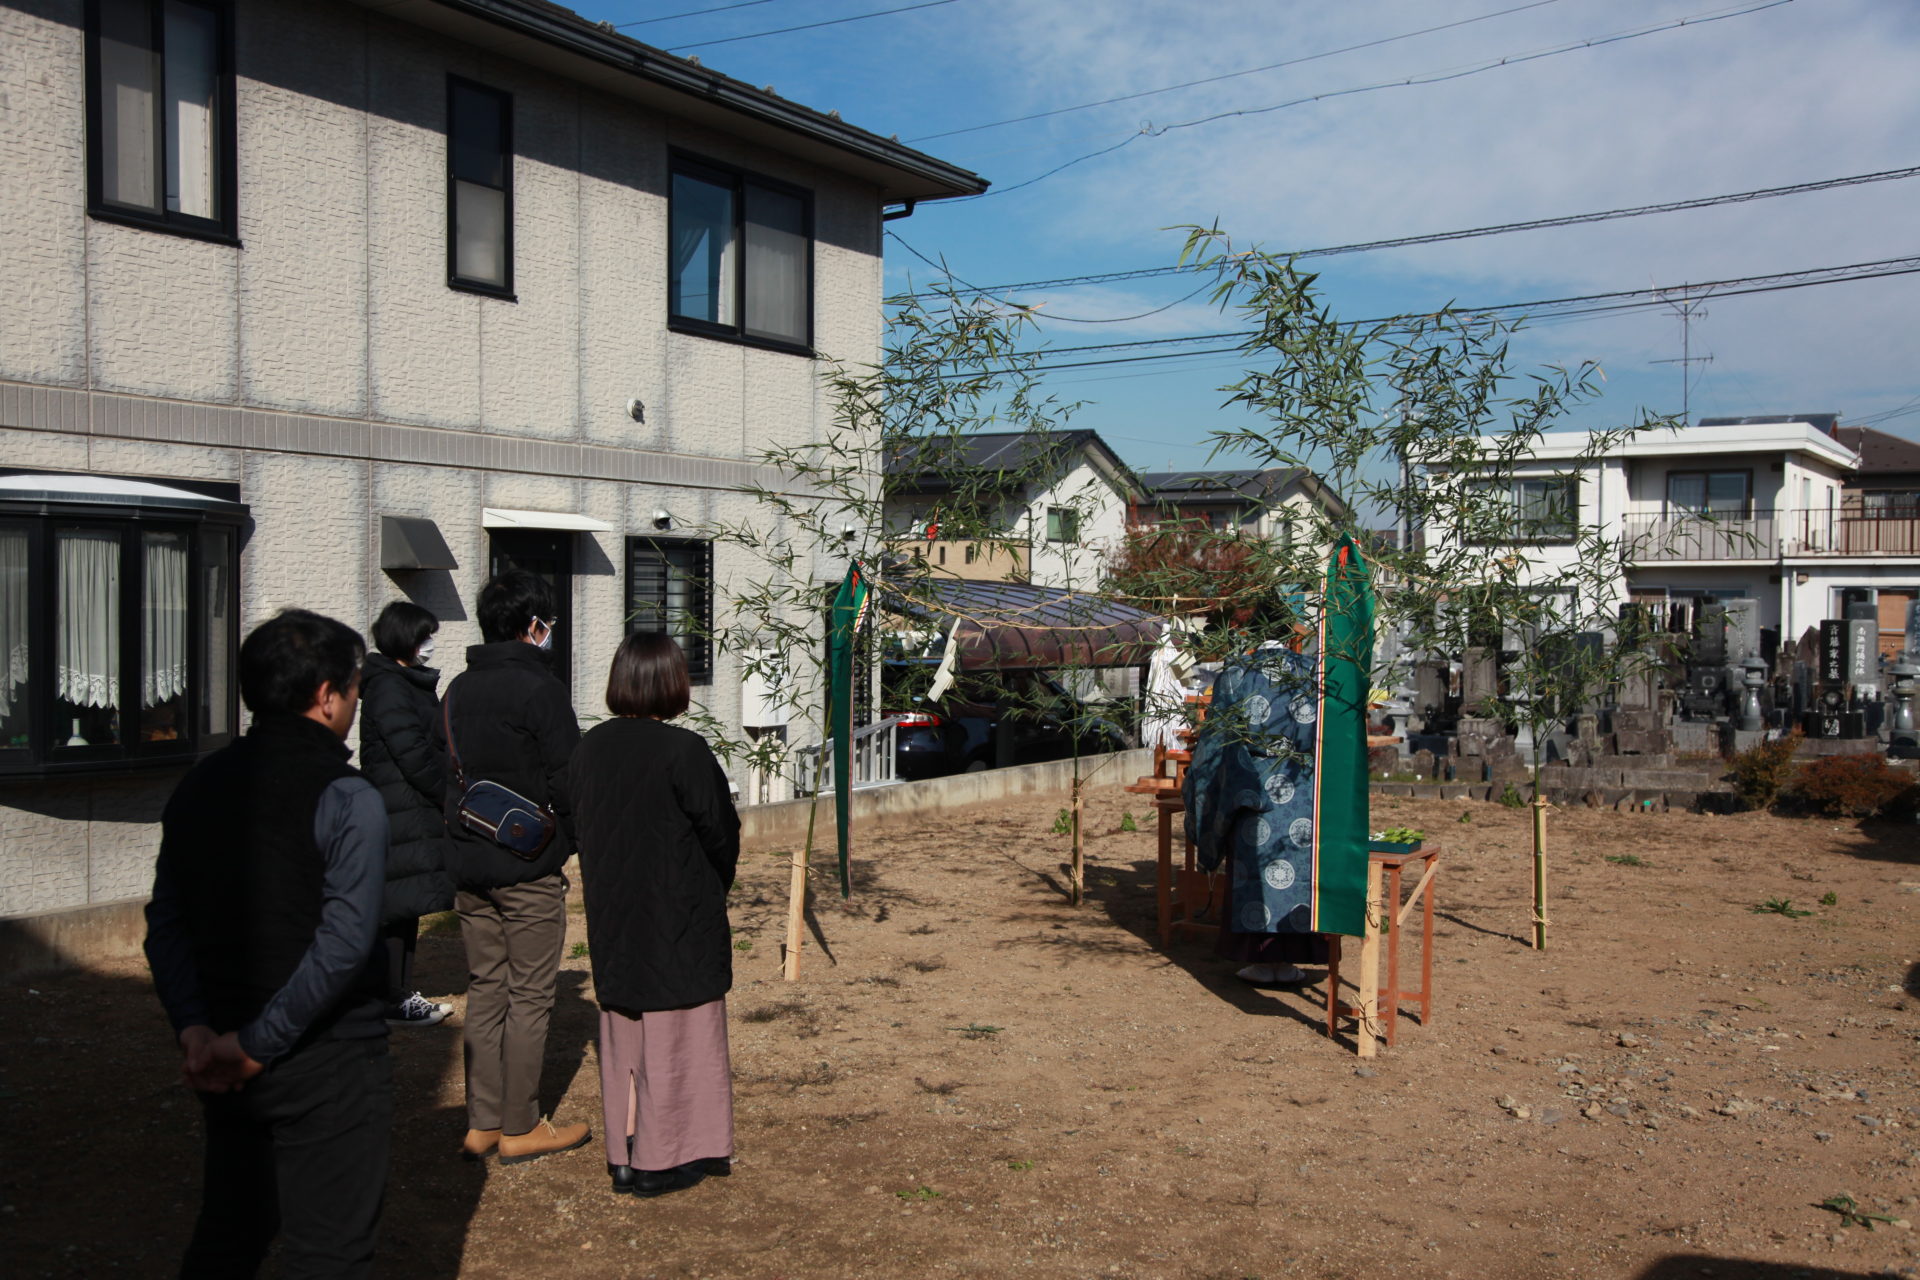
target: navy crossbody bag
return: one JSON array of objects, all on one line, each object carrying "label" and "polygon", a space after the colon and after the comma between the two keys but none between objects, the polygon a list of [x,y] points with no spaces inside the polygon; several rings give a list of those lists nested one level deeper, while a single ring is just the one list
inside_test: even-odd
[{"label": "navy crossbody bag", "polygon": [[536,860],[553,838],[557,824],[551,811],[503,785],[488,781],[468,782],[453,738],[450,715],[451,687],[443,701],[443,720],[458,798],[454,806],[454,819],[464,828],[490,840],[517,857],[530,862]]}]

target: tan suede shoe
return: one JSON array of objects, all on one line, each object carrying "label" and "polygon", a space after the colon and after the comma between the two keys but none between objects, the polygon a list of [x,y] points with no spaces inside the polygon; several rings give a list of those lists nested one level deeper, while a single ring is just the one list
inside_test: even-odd
[{"label": "tan suede shoe", "polygon": [[473,1160],[483,1160],[494,1154],[501,1142],[502,1135],[500,1130],[469,1129],[466,1133],[461,1148],[462,1159]]},{"label": "tan suede shoe", "polygon": [[556,1127],[550,1118],[541,1120],[529,1133],[514,1135],[500,1135],[498,1142],[498,1152],[501,1163],[508,1164],[525,1162],[550,1154],[577,1148],[588,1142],[591,1136],[589,1125],[582,1123]]}]

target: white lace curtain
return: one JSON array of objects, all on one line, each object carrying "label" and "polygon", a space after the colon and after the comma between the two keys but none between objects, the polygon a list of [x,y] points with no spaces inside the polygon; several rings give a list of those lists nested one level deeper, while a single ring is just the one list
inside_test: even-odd
[{"label": "white lace curtain", "polygon": [[806,252],[804,205],[797,197],[748,185],[745,192],[745,214],[746,324],[754,330],[804,343],[808,335]]},{"label": "white lace curtain", "polygon": [[118,534],[105,530],[62,530],[58,534],[57,692],[63,700],[76,706],[116,708],[120,705],[120,546]]},{"label": "white lace curtain", "polygon": [[28,539],[25,530],[0,530],[0,718],[11,716],[24,693],[29,675],[29,652]]},{"label": "white lace curtain", "polygon": [[187,688],[188,556],[185,534],[147,533],[144,539],[145,574],[142,617],[142,704],[151,708],[183,694]]}]

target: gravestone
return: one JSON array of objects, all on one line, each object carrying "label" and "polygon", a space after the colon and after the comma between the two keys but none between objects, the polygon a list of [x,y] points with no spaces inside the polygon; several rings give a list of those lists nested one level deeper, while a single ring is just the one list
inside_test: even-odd
[{"label": "gravestone", "polygon": [[1478,713],[1484,704],[1498,697],[1498,669],[1497,656],[1493,650],[1480,647],[1471,647],[1463,650],[1461,662],[1461,709],[1463,717]]}]

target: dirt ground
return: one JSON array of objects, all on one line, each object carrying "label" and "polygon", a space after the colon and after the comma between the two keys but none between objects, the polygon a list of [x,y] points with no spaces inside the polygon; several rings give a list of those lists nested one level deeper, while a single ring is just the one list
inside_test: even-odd
[{"label": "dirt ground", "polygon": [[[1089,802],[1090,902],[1065,906],[1056,798],[1017,802],[908,829],[859,833],[860,883],[849,907],[823,893],[801,983],[779,980],[785,862],[765,849],[747,855],[736,892],[737,983],[730,1002],[739,1152],[735,1175],[649,1202],[610,1194],[598,1145],[520,1167],[472,1166],[451,1158],[462,1131],[458,1024],[394,1035],[400,1108],[380,1267],[387,1276],[780,1277],[999,1275],[1050,1277],[1799,1277],[1920,1276],[1920,1091],[1920,830],[1772,818],[1555,811],[1551,948],[1526,948],[1526,814],[1479,803],[1380,800],[1374,824],[1418,826],[1442,846],[1434,1025],[1403,1021],[1398,1046],[1366,1066],[1318,1029],[1322,983],[1284,993],[1247,988],[1198,940],[1164,953],[1154,943],[1151,823],[1139,801],[1108,785]],[[0,988],[0,1240],[12,1275],[170,1275],[197,1203],[196,1106],[177,1084],[167,1033],[139,965],[9,982]],[[545,1075],[559,1116],[600,1122],[588,961],[577,944],[564,968]],[[457,932],[422,939],[421,985],[459,1001],[464,972]],[[1849,1229],[1817,1203],[1840,1193],[1899,1223]],[[1770,898],[1813,914],[1755,913]]]}]

